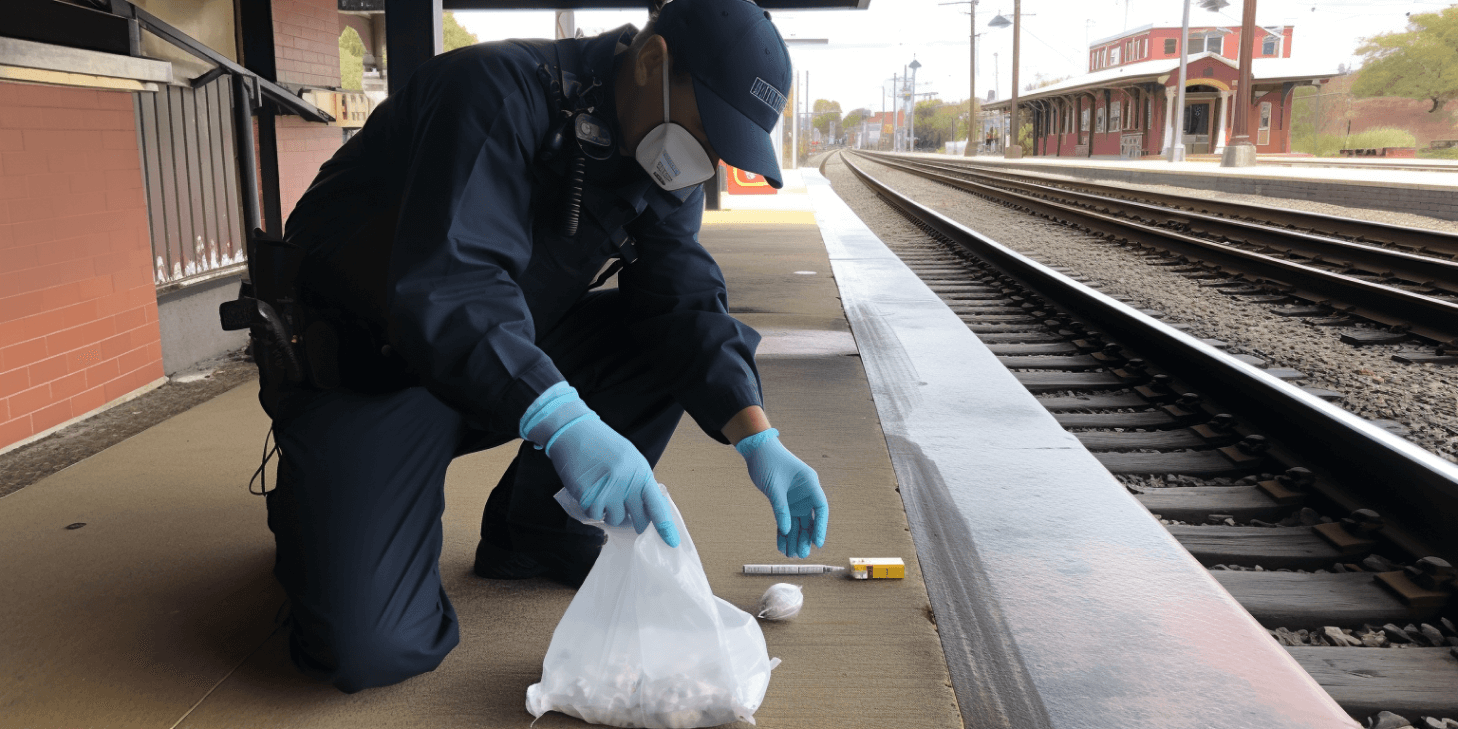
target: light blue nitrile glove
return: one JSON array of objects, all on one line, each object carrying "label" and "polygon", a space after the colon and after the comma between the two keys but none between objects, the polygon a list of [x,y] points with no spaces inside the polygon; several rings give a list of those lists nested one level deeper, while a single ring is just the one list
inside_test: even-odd
[{"label": "light blue nitrile glove", "polygon": [[544,450],[568,492],[575,498],[589,518],[601,519],[609,526],[622,526],[629,518],[639,535],[651,524],[669,547],[677,547],[680,541],[667,500],[656,481],[649,464],[633,444],[601,420],[565,381],[548,388],[527,410],[520,422],[520,435]]},{"label": "light blue nitrile glove", "polygon": [[774,511],[777,528],[777,549],[788,557],[808,558],[812,547],[824,547],[828,524],[828,504],[815,471],[791,453],[779,442],[777,429],[772,428],[745,438],[735,445],[736,450],[745,458],[751,479],[757,488],[768,497]]}]

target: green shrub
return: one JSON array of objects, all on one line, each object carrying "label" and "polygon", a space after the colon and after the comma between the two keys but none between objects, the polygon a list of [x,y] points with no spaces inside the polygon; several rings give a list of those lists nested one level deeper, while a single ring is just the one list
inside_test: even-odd
[{"label": "green shrub", "polygon": [[340,88],[348,90],[361,90],[363,69],[362,58],[365,48],[357,31],[351,27],[346,26],[339,39],[339,52],[341,77]]},{"label": "green shrub", "polygon": [[1342,149],[1373,149],[1387,147],[1416,147],[1416,137],[1406,130],[1395,128],[1373,128],[1346,137]]},{"label": "green shrub", "polygon": [[1342,148],[1343,139],[1340,135],[1324,134],[1315,135],[1311,134],[1293,134],[1291,151],[1312,154],[1319,157],[1326,157],[1337,156]]},{"label": "green shrub", "polygon": [[1458,147],[1451,147],[1438,149],[1427,148],[1419,149],[1417,153],[1419,157],[1433,159],[1453,159],[1458,160]]}]

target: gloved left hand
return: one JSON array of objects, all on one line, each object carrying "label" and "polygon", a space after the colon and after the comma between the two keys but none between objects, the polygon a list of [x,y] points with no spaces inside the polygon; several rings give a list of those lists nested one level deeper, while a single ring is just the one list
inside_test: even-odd
[{"label": "gloved left hand", "polygon": [[785,448],[778,440],[778,430],[772,428],[745,438],[735,445],[736,450],[744,457],[753,483],[771,502],[777,525],[777,549],[788,557],[808,558],[812,545],[818,549],[824,546],[828,524],[828,504],[815,471]]},{"label": "gloved left hand", "polygon": [[640,535],[651,524],[669,547],[677,547],[680,542],[669,502],[657,483],[648,462],[631,442],[602,421],[566,382],[559,382],[540,395],[520,419],[520,435],[544,450],[569,494],[576,499],[589,518],[603,520],[608,526],[620,526],[630,521]]}]

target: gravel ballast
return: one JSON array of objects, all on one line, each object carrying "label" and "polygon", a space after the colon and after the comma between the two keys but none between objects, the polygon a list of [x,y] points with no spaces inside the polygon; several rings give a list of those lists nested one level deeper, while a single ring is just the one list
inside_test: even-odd
[{"label": "gravel ballast", "polygon": [[[1219,293],[1161,267],[1151,266],[1134,250],[1115,245],[1069,227],[995,204],[961,191],[877,164],[858,161],[862,168],[893,187],[949,217],[1044,264],[1064,267],[1072,274],[1097,284],[1103,293],[1133,302],[1138,307],[1164,311],[1166,322],[1184,324],[1191,335],[1228,341],[1230,354],[1250,354],[1266,361],[1268,368],[1293,368],[1308,376],[1292,383],[1330,389],[1346,395],[1339,405],[1363,418],[1393,420],[1409,428],[1406,438],[1448,460],[1458,463],[1458,374],[1451,368],[1397,364],[1390,359],[1395,352],[1416,349],[1413,345],[1354,347],[1339,342],[1337,328],[1311,326],[1300,319],[1277,316],[1265,305],[1245,302]],[[924,240],[926,235],[863,185],[836,156],[825,165],[825,172],[838,192],[875,233],[888,242]]]}]

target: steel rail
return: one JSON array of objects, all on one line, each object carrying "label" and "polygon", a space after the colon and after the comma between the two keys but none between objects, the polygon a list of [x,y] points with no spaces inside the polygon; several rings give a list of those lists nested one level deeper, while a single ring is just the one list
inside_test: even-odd
[{"label": "steel rail", "polygon": [[1115,197],[1183,209],[1190,209],[1227,217],[1267,222],[1278,227],[1292,227],[1326,235],[1338,235],[1358,241],[1388,243],[1413,249],[1458,256],[1458,234],[1428,229],[1344,217],[1288,208],[1139,190],[1094,181],[1054,179],[1038,173],[960,160],[935,161],[899,155],[874,152],[857,152],[873,158],[910,159],[917,162],[973,170],[1003,179],[1017,177],[1056,187],[1073,187]]},{"label": "steel rail", "polygon": [[1389,278],[1393,277],[1458,295],[1458,262],[1350,241],[1273,224],[1196,212],[1152,204],[1135,199],[1111,197],[1070,188],[1000,178],[971,171],[960,165],[901,159],[894,160],[878,159],[881,163],[891,165],[903,164],[918,168],[936,170],[982,178],[1033,194],[1070,198],[1081,204],[1115,214],[1184,228],[1229,242],[1234,241],[1263,246],[1281,253],[1342,265]]},{"label": "steel rail", "polygon": [[1004,200],[1042,215],[1071,223],[1102,235],[1134,241],[1218,266],[1221,270],[1243,272],[1276,287],[1286,294],[1390,326],[1399,327],[1441,344],[1458,344],[1458,304],[1325,270],[1125,218],[969,180],[959,179],[897,163],[875,160],[907,172],[978,195]]},{"label": "steel rail", "polygon": [[1458,486],[1458,467],[1406,440],[1253,367],[1237,361],[1185,333],[1142,314],[916,202],[865,172],[846,156],[845,164],[860,180],[895,207],[931,231],[996,266],[1029,289],[1039,293],[1134,351],[1158,354],[1159,364],[1199,391],[1218,392],[1221,403],[1236,409],[1252,426],[1267,432],[1280,432],[1285,446],[1333,472],[1345,474],[1343,489],[1385,515],[1395,515],[1404,528],[1450,562],[1458,555]]}]

